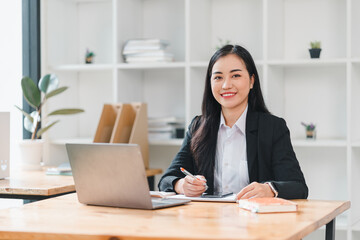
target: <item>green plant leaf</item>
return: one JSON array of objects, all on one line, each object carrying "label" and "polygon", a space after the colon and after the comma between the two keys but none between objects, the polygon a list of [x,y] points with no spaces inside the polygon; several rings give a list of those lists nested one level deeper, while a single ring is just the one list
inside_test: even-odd
[{"label": "green plant leaf", "polygon": [[22,90],[24,95],[25,100],[27,101],[29,105],[37,109],[40,106],[41,102],[41,95],[40,91],[35,84],[31,78],[27,77],[23,77],[21,81]]},{"label": "green plant leaf", "polygon": [[52,91],[53,91],[58,88],[59,82],[59,81],[56,75],[54,74],[47,74],[39,80],[38,86],[41,91],[46,94]]},{"label": "green plant leaf", "polygon": [[57,123],[60,121],[58,120],[56,121],[55,121],[43,128],[39,129],[39,130],[36,135],[37,135],[37,138],[39,138],[42,134],[48,130]]},{"label": "green plant leaf", "polygon": [[57,115],[67,115],[80,113],[85,111],[82,109],[60,109],[55,111],[54,111],[48,114],[48,116]]},{"label": "green plant leaf", "polygon": [[66,87],[61,87],[54,90],[46,94],[45,97],[47,99],[63,92],[66,90],[67,90],[68,87],[64,86]]},{"label": "green plant leaf", "polygon": [[36,130],[35,128],[38,120],[39,122],[40,120],[40,119],[37,111],[34,111],[30,114],[32,121],[27,117],[25,115],[24,120],[24,128],[28,131],[32,133]]},{"label": "green plant leaf", "polygon": [[31,114],[29,114],[19,107],[15,105],[15,107],[21,111],[26,118],[29,118],[27,119],[31,122],[33,122],[33,118],[29,115]]},{"label": "green plant leaf", "polygon": [[310,42],[310,47],[313,49],[320,49],[321,47],[321,41],[313,41],[315,42]]}]

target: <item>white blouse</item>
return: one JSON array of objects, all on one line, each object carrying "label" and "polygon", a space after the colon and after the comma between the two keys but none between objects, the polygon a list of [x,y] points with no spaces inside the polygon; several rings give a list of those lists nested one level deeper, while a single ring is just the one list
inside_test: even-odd
[{"label": "white blouse", "polygon": [[243,188],[249,184],[249,180],[246,145],[246,119],[248,108],[247,106],[243,113],[233,126],[233,127],[226,126],[223,114],[221,112],[220,126],[218,132],[217,144],[215,160],[214,191],[217,192],[229,192],[238,193]]}]

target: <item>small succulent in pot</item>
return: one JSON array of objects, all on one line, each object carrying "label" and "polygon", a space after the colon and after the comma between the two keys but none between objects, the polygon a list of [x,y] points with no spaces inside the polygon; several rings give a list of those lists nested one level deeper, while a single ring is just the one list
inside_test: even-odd
[{"label": "small succulent in pot", "polygon": [[315,139],[316,135],[315,128],[316,130],[316,125],[312,123],[307,124],[303,122],[300,123],[305,127],[306,133],[306,137],[309,138]]},{"label": "small succulent in pot", "polygon": [[93,63],[93,57],[95,56],[94,52],[90,51],[89,50],[88,48],[86,51],[85,58],[85,62],[86,64],[90,64]]},{"label": "small succulent in pot", "polygon": [[312,41],[314,42],[310,42],[310,46],[311,48],[309,50],[311,59],[312,58],[318,58],[320,57],[320,53],[322,49],[321,48],[321,42],[319,41]]}]

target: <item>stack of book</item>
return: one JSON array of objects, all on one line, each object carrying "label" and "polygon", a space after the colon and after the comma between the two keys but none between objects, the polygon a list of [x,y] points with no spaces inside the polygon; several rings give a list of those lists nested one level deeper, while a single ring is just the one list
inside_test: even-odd
[{"label": "stack of book", "polygon": [[159,39],[136,39],[132,40],[128,40],[124,45],[123,51],[123,55],[125,62],[130,63],[156,62],[169,62],[173,61],[173,54],[165,52],[165,48],[170,44],[167,41]]},{"label": "stack of book", "polygon": [[[157,118],[149,118],[148,121],[148,132],[149,140],[165,140],[173,138],[183,138],[184,126],[184,121],[185,120],[174,117],[161,117]],[[179,131],[182,132],[182,136],[181,133],[179,136]]]}]

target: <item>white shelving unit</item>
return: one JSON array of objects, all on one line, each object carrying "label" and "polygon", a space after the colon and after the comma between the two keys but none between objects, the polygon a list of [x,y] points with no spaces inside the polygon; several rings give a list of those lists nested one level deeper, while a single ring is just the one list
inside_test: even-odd
[{"label": "white shelving unit", "polygon": [[[50,102],[45,111],[49,111],[57,106],[66,107],[82,107],[86,112],[77,116],[66,117],[44,137],[48,139],[45,156],[45,163],[57,164],[67,159],[64,150],[64,142],[88,142],[93,138],[102,108],[104,103],[125,102],[147,102],[150,117],[171,116],[185,118],[187,126],[195,115],[200,114],[204,80],[209,59],[219,44],[219,38],[244,46],[251,52],[257,65],[266,102],[271,112],[285,119],[291,132],[294,148],[303,170],[310,190],[309,198],[335,200],[352,200],[352,208],[340,217],[337,227],[339,234],[347,239],[360,239],[360,195],[357,184],[360,180],[360,115],[358,108],[360,85],[360,0],[355,0],[148,0],[42,0],[42,74],[52,72],[58,75],[61,85],[70,86],[69,90]],[[175,61],[170,63],[133,64],[124,63],[121,53],[124,42],[133,38],[160,38],[170,41],[168,51],[174,53]],[[181,144],[180,140],[150,142],[150,166],[166,168]],[[307,142],[301,121],[317,123],[317,140]],[[316,40],[322,41],[321,59],[310,59],[308,50],[309,42]],[[95,52],[94,64],[83,64],[86,47]]]},{"label": "white shelving unit", "polygon": [[170,140],[150,140],[149,143],[150,145],[155,146],[174,146],[178,147],[182,145],[183,139],[172,139]]}]

